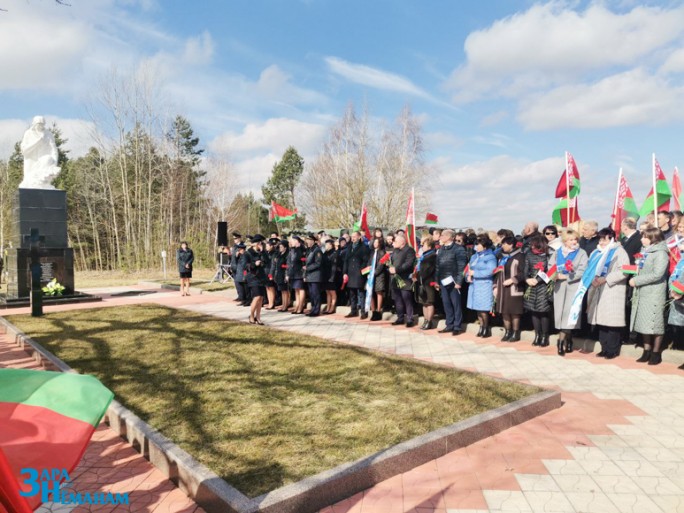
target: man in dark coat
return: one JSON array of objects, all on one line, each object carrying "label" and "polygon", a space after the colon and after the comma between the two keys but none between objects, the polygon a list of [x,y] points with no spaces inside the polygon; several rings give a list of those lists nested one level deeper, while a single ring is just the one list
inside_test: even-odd
[{"label": "man in dark coat", "polygon": [[349,298],[351,310],[347,317],[354,317],[360,313],[360,319],[366,319],[368,315],[364,308],[365,298],[365,291],[366,277],[362,274],[362,270],[366,265],[368,259],[369,251],[368,247],[363,243],[360,231],[354,231],[351,236],[351,243],[348,247],[344,262],[343,275],[343,279],[349,292]]},{"label": "man in dark coat", "polygon": [[323,271],[322,266],[323,254],[320,247],[317,243],[315,235],[310,234],[305,238],[306,244],[309,249],[303,269],[305,273],[304,279],[308,286],[310,300],[312,305],[310,312],[305,315],[315,317],[320,315],[321,301],[321,284],[323,281]]},{"label": "man in dark coat", "polygon": [[621,224],[621,230],[624,235],[621,241],[621,245],[627,254],[630,260],[630,264],[635,265],[635,255],[641,252],[642,247],[641,234],[636,228],[636,219],[629,217],[623,220]]},{"label": "man in dark coat", "polygon": [[407,329],[414,326],[413,317],[414,313],[413,308],[413,294],[412,290],[413,282],[413,273],[416,260],[416,254],[414,249],[408,246],[405,235],[399,233],[395,236],[394,245],[394,250],[391,255],[389,271],[391,278],[391,288],[397,315],[397,319],[391,324],[395,325],[406,324]]},{"label": "man in dark coat", "polygon": [[[580,248],[584,250],[588,256],[597,248],[599,240],[598,231],[598,222],[591,220],[583,221],[582,236],[579,241]],[[582,311],[586,311],[585,307]],[[583,327],[585,324],[583,321]]]},{"label": "man in dark coat", "polygon": [[529,221],[524,227],[522,233],[522,252],[525,253],[530,250],[529,249],[530,240],[537,236],[541,235],[539,231],[539,226],[537,222]]},{"label": "man in dark coat", "polygon": [[454,243],[454,232],[450,230],[443,230],[440,241],[441,246],[436,259],[435,278],[436,286],[440,292],[446,317],[446,327],[440,332],[451,332],[454,336],[463,333],[462,327],[463,317],[461,298],[461,290],[464,280],[464,272],[467,261],[466,252],[462,245]]}]

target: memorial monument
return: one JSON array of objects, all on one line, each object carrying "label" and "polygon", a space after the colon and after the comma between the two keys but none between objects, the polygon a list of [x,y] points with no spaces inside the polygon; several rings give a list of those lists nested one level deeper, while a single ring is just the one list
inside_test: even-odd
[{"label": "memorial monument", "polygon": [[66,191],[56,189],[51,183],[61,170],[58,166],[58,151],[52,132],[45,127],[45,120],[41,115],[33,118],[31,127],[25,132],[20,146],[24,159],[24,175],[15,198],[13,231],[6,266],[8,270],[8,283],[7,302],[29,299],[31,287],[31,267],[32,231],[34,256],[37,252],[40,265],[40,282],[42,287],[54,278],[65,287],[64,296],[74,295],[74,274],[73,249],[68,247],[67,226]]}]

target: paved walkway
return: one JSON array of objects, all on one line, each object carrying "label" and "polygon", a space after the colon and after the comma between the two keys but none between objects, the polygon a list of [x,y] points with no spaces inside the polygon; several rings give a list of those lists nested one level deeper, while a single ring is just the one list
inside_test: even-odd
[{"label": "paved walkway", "polygon": [[[389,321],[377,322],[343,319],[340,315],[314,318],[265,311],[261,318],[268,326],[317,336],[344,343],[434,362],[561,390],[564,403],[561,408],[393,478],[322,511],[328,513],[470,513],[474,511],[619,513],[684,512],[684,373],[674,365],[648,366],[623,357],[609,361],[575,353],[562,358],[555,354],[555,348],[534,348],[527,342],[511,344],[494,339],[477,339],[471,334],[455,337],[449,335],[391,326]],[[227,318],[246,320],[249,312],[233,303],[187,305],[188,309]]]},{"label": "paved walkway", "polygon": [[[262,318],[267,325],[413,358],[417,358],[561,390],[564,403],[561,408],[393,478],[322,511],[321,513],[458,513],[486,511],[497,512],[684,512],[684,373],[674,365],[646,366],[624,357],[609,361],[576,353],[560,358],[553,348],[532,348],[527,341],[509,345],[494,338],[483,341],[468,333],[458,337],[389,326],[389,321],[371,323],[334,316],[311,318],[265,311]],[[82,464],[109,469],[130,458],[140,460],[140,469],[129,476],[128,490],[137,490],[135,511],[192,511],[198,508],[167,481],[153,486],[144,475],[159,473],[126,445],[103,430],[94,439]],[[216,294],[182,298],[172,292],[146,296],[121,298],[109,297],[99,306],[154,302],[227,318],[247,320],[248,310]],[[27,365],[25,353],[11,348],[0,338],[0,365]],[[103,470],[98,476],[117,489],[125,480],[114,471]],[[122,451],[122,458],[105,458],[113,451]],[[63,307],[59,309],[91,308],[93,304]],[[108,443],[120,446],[107,452]],[[10,358],[2,356],[14,351]]]}]

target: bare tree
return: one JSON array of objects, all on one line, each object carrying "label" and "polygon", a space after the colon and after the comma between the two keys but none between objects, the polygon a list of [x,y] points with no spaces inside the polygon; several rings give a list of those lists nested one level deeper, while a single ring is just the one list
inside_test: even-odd
[{"label": "bare tree", "polygon": [[416,189],[416,199],[421,211],[428,208],[431,172],[424,160],[424,150],[420,125],[407,105],[390,129],[379,130],[378,138],[369,137],[368,115],[365,111],[361,117],[357,116],[353,105],[349,105],[340,121],[331,128],[328,138],[317,157],[308,168],[303,178],[301,186],[306,211],[311,224],[321,227],[349,227],[357,220],[364,200],[368,207],[370,224],[376,226],[391,227],[401,226],[404,222],[408,197],[412,188]]},{"label": "bare tree", "polygon": [[373,150],[368,132],[368,116],[365,110],[361,117],[357,116],[353,105],[349,104],[341,120],[331,128],[329,135],[318,156],[308,168],[301,182],[301,194],[310,223],[315,226],[324,227],[351,226],[360,212],[364,194],[369,188],[371,181],[371,171],[374,158],[371,153]]}]

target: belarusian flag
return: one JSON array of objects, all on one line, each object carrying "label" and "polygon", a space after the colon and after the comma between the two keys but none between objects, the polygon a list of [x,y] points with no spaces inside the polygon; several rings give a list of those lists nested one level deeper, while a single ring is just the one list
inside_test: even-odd
[{"label": "belarusian flag", "polygon": [[294,220],[297,214],[296,208],[294,211],[289,210],[273,201],[272,200],[270,213],[269,220],[273,220],[277,223]]},{"label": "belarusian flag", "polygon": [[436,214],[430,213],[429,212],[426,214],[425,223],[427,225],[437,225],[438,223],[438,217]]},{"label": "belarusian flag", "polygon": [[634,275],[638,273],[638,266],[636,265],[623,265],[621,268],[622,273],[632,275]]},{"label": "belarusian flag", "polygon": [[388,262],[390,259],[391,253],[387,252],[381,257],[381,258],[379,261],[380,264],[384,264]]},{"label": "belarusian flag", "polygon": [[495,275],[499,273],[504,271],[504,267],[503,265],[499,265],[493,270],[492,274]]},{"label": "belarusian flag", "polygon": [[684,195],[682,191],[682,187],[677,167],[675,167],[673,176],[672,185],[672,192],[674,204],[674,210],[678,210],[681,211],[684,207]]},{"label": "belarusian flag", "polygon": [[64,469],[70,474],[79,462],[96,427],[99,423],[114,395],[94,377],[79,374],[19,369],[0,369],[0,504],[9,512],[21,512],[34,509],[41,503],[41,495],[21,497],[19,491],[28,492],[31,488],[21,476],[22,469],[33,469],[40,473],[53,469]]},{"label": "belarusian flag", "polygon": [[406,217],[406,228],[407,244],[415,250],[417,247],[415,232],[415,214],[414,193],[414,189],[412,189],[411,194],[409,198]]},{"label": "belarusian flag", "polygon": [[[577,198],[575,197],[569,200],[566,198],[561,199],[561,200],[555,208],[552,215],[553,224],[560,225],[564,227],[580,220],[577,205]],[[569,202],[569,209],[568,206],[568,200]]]},{"label": "belarusian flag", "polygon": [[658,205],[656,209],[653,186],[651,189],[639,212],[641,216],[647,216],[648,214],[658,212],[662,210],[669,210],[669,205],[672,194],[665,176],[654,154],[653,159],[653,172]]},{"label": "belarusian flag", "polygon": [[684,283],[681,282],[677,280],[671,282],[669,286],[671,290],[678,294],[683,295],[684,295]]},{"label": "belarusian flag", "polygon": [[557,265],[554,264],[551,268],[548,269],[547,273],[546,273],[550,280],[556,280],[558,275],[558,270]]},{"label": "belarusian flag", "polygon": [[566,169],[562,175],[557,185],[555,196],[557,198],[568,198],[566,197],[575,198],[580,192],[580,177],[578,169],[574,159],[570,153],[566,152]]},{"label": "belarusian flag", "polygon": [[622,167],[620,171],[613,213],[611,217],[613,218],[612,226],[614,231],[619,234],[621,231],[621,224],[624,219],[628,217],[634,218],[635,220],[639,218],[639,212],[632,193],[622,172]]},{"label": "belarusian flag", "polygon": [[355,223],[354,222],[353,231],[361,231],[365,234],[366,239],[370,241],[372,239],[367,220],[367,208],[364,201],[362,205],[360,220]]},{"label": "belarusian flag", "polygon": [[362,275],[366,275],[370,273],[371,269],[370,265],[361,269],[361,273]]}]

